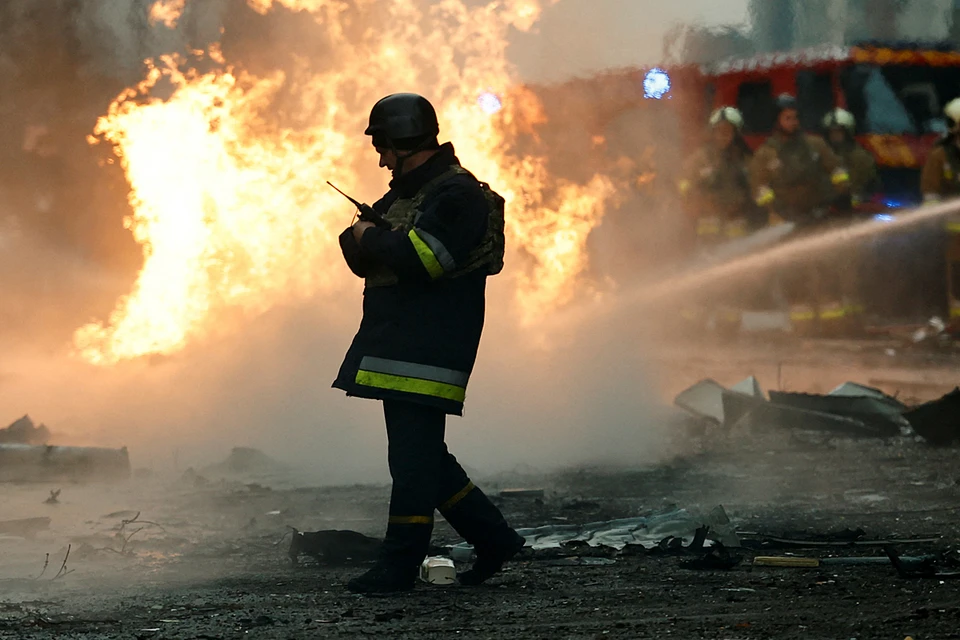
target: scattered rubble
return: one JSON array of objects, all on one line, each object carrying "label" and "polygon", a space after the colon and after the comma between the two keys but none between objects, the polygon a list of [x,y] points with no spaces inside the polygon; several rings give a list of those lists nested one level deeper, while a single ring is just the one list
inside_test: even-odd
[{"label": "scattered rubble", "polygon": [[905,413],[904,417],[910,424],[916,433],[921,436],[933,446],[948,446],[960,441],[960,387],[956,389],[938,400],[921,405]]},{"label": "scattered rubble", "polygon": [[339,566],[355,563],[371,562],[377,559],[381,543],[379,539],[369,537],[354,531],[344,530],[330,530],[311,532],[301,532],[292,527],[292,538],[288,553],[292,566],[298,566],[300,556],[305,555],[314,559],[317,563],[332,566]]},{"label": "scattered rubble", "polygon": [[15,444],[38,445],[46,444],[51,436],[49,429],[43,424],[36,426],[27,414],[15,421],[7,427],[0,430],[0,444]]},{"label": "scattered rubble", "polygon": [[711,379],[702,380],[677,395],[674,404],[709,424],[729,430],[745,428],[754,431],[766,430],[774,427],[807,431],[820,431],[852,437],[892,438],[917,434],[934,446],[946,446],[960,442],[960,387],[938,400],[913,408],[875,388],[851,382],[841,385],[826,395],[775,391],[770,391],[768,400],[758,381],[751,377],[728,389]]}]

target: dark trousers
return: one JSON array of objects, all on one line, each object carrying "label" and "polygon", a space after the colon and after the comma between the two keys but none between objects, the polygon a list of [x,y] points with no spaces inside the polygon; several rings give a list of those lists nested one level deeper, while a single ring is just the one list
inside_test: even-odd
[{"label": "dark trousers", "polygon": [[514,534],[500,512],[472,482],[454,456],[450,454],[444,441],[446,415],[440,410],[414,403],[387,400],[383,401],[388,440],[388,463],[393,482],[391,495],[388,526],[382,552],[382,561],[411,568],[419,565],[428,552],[435,510],[439,510],[460,535],[481,553],[483,549],[509,543]]}]

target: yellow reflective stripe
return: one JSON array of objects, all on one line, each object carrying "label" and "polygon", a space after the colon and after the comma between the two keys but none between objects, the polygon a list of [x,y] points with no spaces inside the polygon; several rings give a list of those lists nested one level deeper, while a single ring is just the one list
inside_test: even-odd
[{"label": "yellow reflective stripe", "polygon": [[793,321],[812,321],[816,316],[814,310],[809,308],[797,308],[790,311],[790,319]]},{"label": "yellow reflective stripe", "polygon": [[420,259],[431,278],[436,279],[443,275],[444,270],[438,259],[430,248],[417,234],[415,229],[411,229],[408,235]]},{"label": "yellow reflective stripe", "polygon": [[729,238],[739,238],[747,235],[747,227],[746,220],[742,219],[737,219],[727,222],[725,229],[725,235]]},{"label": "yellow reflective stripe", "polygon": [[846,170],[840,169],[836,169],[831,176],[832,184],[837,185],[843,184],[850,181],[850,175]]},{"label": "yellow reflective stripe", "polygon": [[960,306],[955,306],[951,308],[950,313],[951,318],[960,318]]},{"label": "yellow reflective stripe", "polygon": [[775,193],[770,187],[761,187],[758,191],[756,202],[759,206],[767,206],[773,203],[775,199]]},{"label": "yellow reflective stripe", "polygon": [[719,235],[722,223],[718,217],[702,217],[698,219],[697,232],[698,235]]},{"label": "yellow reflective stripe", "polygon": [[960,222],[949,221],[945,223],[945,229],[951,233],[960,233]]},{"label": "yellow reflective stripe", "polygon": [[678,189],[681,194],[685,196],[689,192],[692,187],[692,183],[688,180],[682,180],[678,182]]},{"label": "yellow reflective stripe", "polygon": [[940,195],[932,193],[928,193],[923,195],[923,205],[930,205],[939,203],[942,199]]},{"label": "yellow reflective stripe", "polygon": [[444,383],[370,371],[360,369],[356,376],[356,383],[360,385],[383,389],[423,395],[445,399],[461,403],[464,402],[466,388]]},{"label": "yellow reflective stripe", "polygon": [[434,520],[433,516],[390,516],[388,520],[388,524],[424,524],[428,525],[433,524]]},{"label": "yellow reflective stripe", "polygon": [[439,509],[442,512],[448,510],[457,504],[471,492],[476,487],[471,481],[460,491],[440,506]]}]

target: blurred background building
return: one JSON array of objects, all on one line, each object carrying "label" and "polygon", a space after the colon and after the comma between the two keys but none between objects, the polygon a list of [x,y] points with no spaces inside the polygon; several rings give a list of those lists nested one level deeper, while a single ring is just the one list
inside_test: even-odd
[{"label": "blurred background building", "polygon": [[956,44],[960,39],[960,0],[750,0],[751,36],[758,52],[786,50],[823,44],[843,45],[866,40],[887,40],[952,41]]}]

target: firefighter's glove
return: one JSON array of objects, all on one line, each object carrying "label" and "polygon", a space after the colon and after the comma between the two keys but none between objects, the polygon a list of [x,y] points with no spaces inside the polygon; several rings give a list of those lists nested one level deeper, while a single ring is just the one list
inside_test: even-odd
[{"label": "firefighter's glove", "polygon": [[364,254],[361,247],[355,238],[352,227],[349,227],[339,235],[339,242],[345,261],[352,272],[357,276],[362,278],[366,277],[369,266],[367,258]]}]

